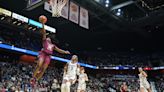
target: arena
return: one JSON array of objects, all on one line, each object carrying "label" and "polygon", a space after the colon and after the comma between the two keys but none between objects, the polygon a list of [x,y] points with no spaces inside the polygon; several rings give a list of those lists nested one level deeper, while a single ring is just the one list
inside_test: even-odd
[{"label": "arena", "polygon": [[164,30],[164,0],[0,0],[0,92],[164,92]]}]

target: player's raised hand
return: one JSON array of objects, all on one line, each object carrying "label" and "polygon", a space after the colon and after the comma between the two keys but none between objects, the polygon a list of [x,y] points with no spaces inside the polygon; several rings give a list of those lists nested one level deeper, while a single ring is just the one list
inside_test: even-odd
[{"label": "player's raised hand", "polygon": [[65,54],[72,54],[68,51],[65,51]]}]

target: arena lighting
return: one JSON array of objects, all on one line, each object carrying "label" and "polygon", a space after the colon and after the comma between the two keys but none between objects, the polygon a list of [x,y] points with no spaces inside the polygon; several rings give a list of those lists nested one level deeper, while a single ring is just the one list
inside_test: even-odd
[{"label": "arena lighting", "polygon": [[36,28],[31,29],[34,31],[36,31]]},{"label": "arena lighting", "polygon": [[4,20],[5,18],[6,17],[1,17],[1,20]]},{"label": "arena lighting", "polygon": [[121,9],[117,9],[116,15],[119,16],[121,15]]},{"label": "arena lighting", "polygon": [[109,2],[110,4],[109,0],[106,0],[105,3],[105,7],[109,7]]},{"label": "arena lighting", "polygon": [[19,26],[22,24],[20,23],[16,24]]},{"label": "arena lighting", "polygon": [[121,9],[118,9],[118,12],[121,12]]},{"label": "arena lighting", "polygon": [[13,24],[16,24],[17,22],[18,21],[14,21]]},{"label": "arena lighting", "polygon": [[[1,43],[0,44],[0,48],[11,50],[24,53],[36,56],[38,55],[38,52],[36,52],[24,49],[13,46],[8,45]],[[52,59],[55,60],[63,62],[70,62],[70,60],[58,57],[54,56],[51,56]],[[94,69],[98,69],[98,67],[96,66],[91,65],[82,63],[79,63],[81,66],[90,68]]]},{"label": "arena lighting", "polygon": [[116,15],[119,16],[122,14],[119,12],[117,12]]},{"label": "arena lighting", "polygon": [[108,4],[109,4],[109,0],[106,0],[105,3]]},{"label": "arena lighting", "polygon": [[32,28],[33,27],[29,27],[28,30],[31,30]]},{"label": "arena lighting", "polygon": [[105,4],[105,7],[109,7],[109,5],[107,4]]}]

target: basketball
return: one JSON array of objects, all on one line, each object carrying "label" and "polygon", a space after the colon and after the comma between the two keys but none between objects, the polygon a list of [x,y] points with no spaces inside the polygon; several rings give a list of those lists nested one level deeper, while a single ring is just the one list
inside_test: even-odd
[{"label": "basketball", "polygon": [[39,22],[44,23],[44,25],[47,21],[47,17],[43,15],[42,14],[39,18]]}]

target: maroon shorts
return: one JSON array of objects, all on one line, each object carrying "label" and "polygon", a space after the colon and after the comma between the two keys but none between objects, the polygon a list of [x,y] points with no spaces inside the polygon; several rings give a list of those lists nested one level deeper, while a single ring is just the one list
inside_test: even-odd
[{"label": "maroon shorts", "polygon": [[40,51],[39,54],[38,59],[39,57],[39,61],[43,61],[45,64],[49,65],[51,59],[51,55],[48,54],[43,51]]}]

